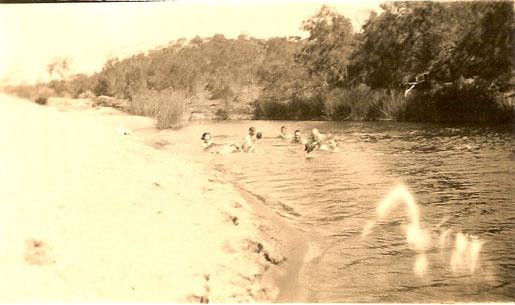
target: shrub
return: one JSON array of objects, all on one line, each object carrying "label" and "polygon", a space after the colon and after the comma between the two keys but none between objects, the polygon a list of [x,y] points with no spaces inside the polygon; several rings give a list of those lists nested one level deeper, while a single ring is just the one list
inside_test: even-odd
[{"label": "shrub", "polygon": [[221,108],[219,108],[215,113],[216,118],[219,120],[227,120],[229,117],[229,115],[227,111]]},{"label": "shrub", "polygon": [[334,89],[329,92],[325,101],[324,106],[324,110],[326,114],[330,119],[339,121],[344,120],[350,117],[352,113],[352,109],[349,104],[345,102],[343,95],[344,95],[344,89]]},{"label": "shrub", "polygon": [[254,116],[257,119],[262,119],[285,120],[291,119],[296,120],[301,120],[320,119],[323,114],[323,101],[320,96],[305,97],[303,96],[295,96],[290,99],[285,101],[276,101],[269,99],[258,100],[255,105]]},{"label": "shrub", "polygon": [[169,128],[175,126],[182,118],[184,111],[185,102],[188,98],[187,94],[182,91],[175,91],[170,87],[159,92],[154,90],[147,90],[136,94],[129,104],[129,112],[138,115],[142,115],[156,118],[156,128]]},{"label": "shrub", "polygon": [[348,119],[357,120],[376,120],[382,118],[390,118],[390,115],[385,110],[385,105],[388,105],[388,101],[386,91],[376,90],[372,90],[367,86],[361,83],[359,86],[345,89],[341,88],[337,88],[330,91],[326,98],[324,106],[326,114],[333,120],[344,120]]},{"label": "shrub", "polygon": [[459,81],[447,86],[439,86],[432,89],[416,92],[412,96],[408,101],[403,119],[410,121],[449,122],[504,122],[509,121],[509,114],[496,101],[494,93],[488,89],[486,85],[480,82],[467,82]]},{"label": "shrub", "polygon": [[48,98],[44,96],[39,96],[35,99],[35,103],[39,104],[40,105],[46,105],[48,101]]},{"label": "shrub", "polygon": [[257,100],[255,104],[254,115],[255,119],[287,119],[291,117],[289,117],[288,108],[289,110],[288,102],[284,102],[271,100]]},{"label": "shrub", "polygon": [[401,120],[405,112],[407,101],[402,90],[398,90],[396,91],[393,90],[389,91],[383,91],[382,100],[382,112],[386,119],[390,119]]},{"label": "shrub", "polygon": [[44,86],[36,86],[35,90],[32,96],[32,98],[37,104],[42,105],[47,105],[49,96],[56,94],[55,93],[51,88]]}]

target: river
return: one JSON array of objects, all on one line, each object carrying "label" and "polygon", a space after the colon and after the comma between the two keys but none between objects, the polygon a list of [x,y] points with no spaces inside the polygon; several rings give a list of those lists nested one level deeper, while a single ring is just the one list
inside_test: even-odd
[{"label": "river", "polygon": [[[512,126],[453,125],[386,122],[290,122],[268,121],[228,121],[216,123],[197,123],[176,131],[163,131],[158,134],[169,141],[171,150],[180,151],[209,164],[226,175],[232,181],[262,199],[264,203],[291,224],[310,235],[310,250],[299,280],[308,293],[310,302],[464,302],[515,301],[515,130]],[[306,158],[301,146],[276,138],[282,125],[286,125],[290,133],[299,128],[306,136],[310,129],[316,127],[323,133],[332,133],[340,142],[340,152],[328,153],[315,152],[312,158]],[[218,143],[240,142],[250,125],[265,135],[258,143],[253,154],[240,153],[219,155],[202,152],[200,148],[200,136],[203,131],[210,131]]]}]

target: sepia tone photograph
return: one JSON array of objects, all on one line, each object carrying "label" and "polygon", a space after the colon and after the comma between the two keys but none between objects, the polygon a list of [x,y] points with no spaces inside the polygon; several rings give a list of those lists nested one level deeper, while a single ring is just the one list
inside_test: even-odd
[{"label": "sepia tone photograph", "polygon": [[507,1],[253,0],[181,0],[156,2],[110,1],[0,1],[0,291],[0,303],[515,303],[515,39],[514,2]]}]

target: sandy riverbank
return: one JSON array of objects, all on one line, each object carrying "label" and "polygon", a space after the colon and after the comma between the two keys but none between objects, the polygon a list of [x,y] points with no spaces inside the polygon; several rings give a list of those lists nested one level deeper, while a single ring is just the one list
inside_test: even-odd
[{"label": "sandy riverbank", "polygon": [[[288,227],[253,199],[251,195],[232,186],[220,174],[206,170],[205,166],[149,145],[141,138],[149,135],[138,130],[153,130],[153,121],[147,118],[126,115],[108,108],[93,109],[84,104],[61,104],[47,107],[0,94],[0,267],[3,272],[0,282],[0,301],[67,302],[71,301],[174,302],[263,302],[300,300],[295,283],[307,246],[301,234]],[[133,133],[125,136],[119,126],[131,129]]]}]

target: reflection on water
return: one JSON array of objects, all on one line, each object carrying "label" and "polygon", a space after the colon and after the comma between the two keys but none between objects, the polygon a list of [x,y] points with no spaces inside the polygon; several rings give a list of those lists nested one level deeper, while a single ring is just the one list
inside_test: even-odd
[{"label": "reflection on water", "polygon": [[[231,122],[190,126],[180,131],[166,131],[158,135],[173,143],[168,149],[183,152],[224,172],[234,181],[260,197],[264,203],[293,225],[313,236],[313,246],[322,254],[309,262],[302,272],[301,279],[310,293],[310,301],[331,302],[441,302],[464,301],[515,301],[515,244],[514,239],[515,215],[514,136],[512,130],[478,126],[447,126],[427,124],[303,122],[258,122]],[[341,153],[318,153],[307,160],[301,147],[272,137],[278,135],[281,125],[287,125],[290,131],[299,128],[305,133],[311,128],[335,135],[340,141]],[[212,155],[201,151],[198,139],[202,131],[210,130],[216,142],[241,141],[250,124],[266,135],[253,154]]]}]

